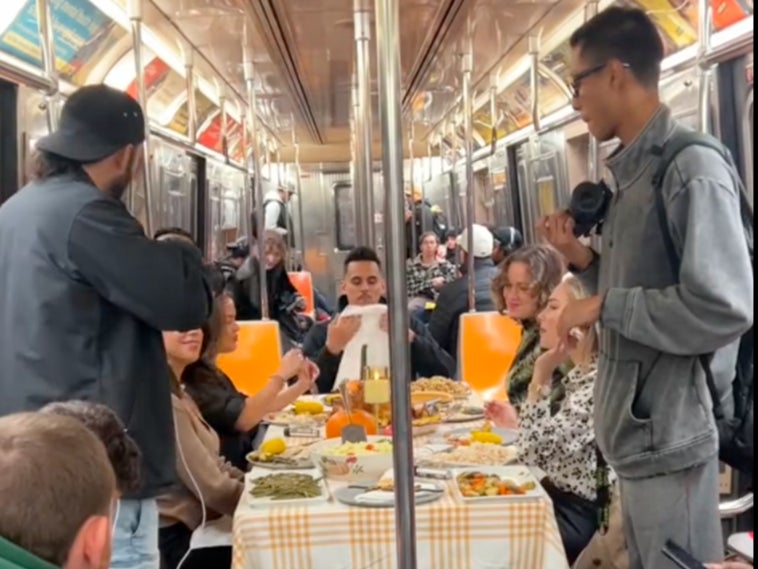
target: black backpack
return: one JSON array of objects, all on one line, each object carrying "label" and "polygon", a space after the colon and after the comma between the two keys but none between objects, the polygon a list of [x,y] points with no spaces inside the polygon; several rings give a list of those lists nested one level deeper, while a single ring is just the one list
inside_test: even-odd
[{"label": "black backpack", "polygon": [[[719,434],[719,459],[734,469],[753,476],[753,434],[754,332],[753,327],[741,337],[732,389],[735,415],[731,418],[725,417],[710,366],[711,354],[701,355],[699,359],[706,375],[707,384],[713,403],[713,410]],[[711,136],[689,131],[683,131],[675,134],[660,147],[653,150],[659,158],[659,163],[653,179],[658,220],[664,243],[674,275],[679,275],[680,258],[677,253],[669,230],[662,189],[664,178],[668,169],[681,151],[692,146],[701,146],[713,149],[720,154],[733,171],[735,179],[740,180],[728,149]],[[751,264],[753,264],[753,212],[745,194],[744,188],[741,183],[739,187],[742,224],[746,232]]]}]

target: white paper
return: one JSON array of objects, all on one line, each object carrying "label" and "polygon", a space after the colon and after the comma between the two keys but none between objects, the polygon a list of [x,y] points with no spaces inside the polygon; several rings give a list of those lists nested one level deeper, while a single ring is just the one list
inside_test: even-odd
[{"label": "white paper", "polygon": [[368,366],[389,367],[389,338],[387,333],[381,330],[379,325],[382,315],[387,314],[387,306],[382,304],[363,306],[348,305],[339,316],[361,316],[361,322],[359,330],[345,348],[337,374],[335,384],[335,391],[346,380],[356,380],[361,378],[361,349],[364,344],[368,346],[366,362]]},{"label": "white paper", "polygon": [[228,516],[223,516],[220,518],[206,522],[205,526],[201,526],[193,531],[190,542],[190,549],[200,549],[218,547],[232,547],[232,518]]}]

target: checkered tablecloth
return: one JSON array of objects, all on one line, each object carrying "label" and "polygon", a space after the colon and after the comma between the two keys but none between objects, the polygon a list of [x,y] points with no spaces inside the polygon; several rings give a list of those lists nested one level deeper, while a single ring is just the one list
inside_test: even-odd
[{"label": "checkered tablecloth", "polygon": [[[334,500],[322,504],[303,506],[280,506],[269,508],[250,508],[244,495],[234,518],[234,546],[233,569],[396,569],[394,509],[348,507]],[[568,567],[549,498],[531,501],[503,501],[463,505],[454,496],[450,480],[444,496],[435,503],[416,507],[416,549],[419,569],[564,569]],[[343,484],[333,481],[328,483],[332,492]],[[277,436],[276,428],[268,436]]]}]

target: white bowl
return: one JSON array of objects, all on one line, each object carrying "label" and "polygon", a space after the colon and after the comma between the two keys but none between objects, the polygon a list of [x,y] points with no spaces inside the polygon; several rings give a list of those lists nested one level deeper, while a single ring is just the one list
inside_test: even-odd
[{"label": "white bowl", "polygon": [[[326,440],[313,446],[311,455],[313,461],[327,479],[351,482],[362,482],[378,480],[385,472],[393,467],[393,460],[392,453],[378,453],[374,454],[342,456],[331,454],[330,450],[342,445],[341,439],[336,438]],[[366,438],[368,443],[391,439],[390,437],[373,435]]]}]

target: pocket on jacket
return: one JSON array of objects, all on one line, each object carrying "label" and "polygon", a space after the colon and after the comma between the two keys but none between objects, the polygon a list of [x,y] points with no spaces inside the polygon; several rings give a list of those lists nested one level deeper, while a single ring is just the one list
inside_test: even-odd
[{"label": "pocket on jacket", "polygon": [[595,384],[595,426],[597,441],[602,451],[611,462],[617,461],[649,451],[653,445],[652,421],[647,410],[640,408],[641,400],[638,395],[640,390],[640,363],[606,359],[600,363],[601,369]]}]

